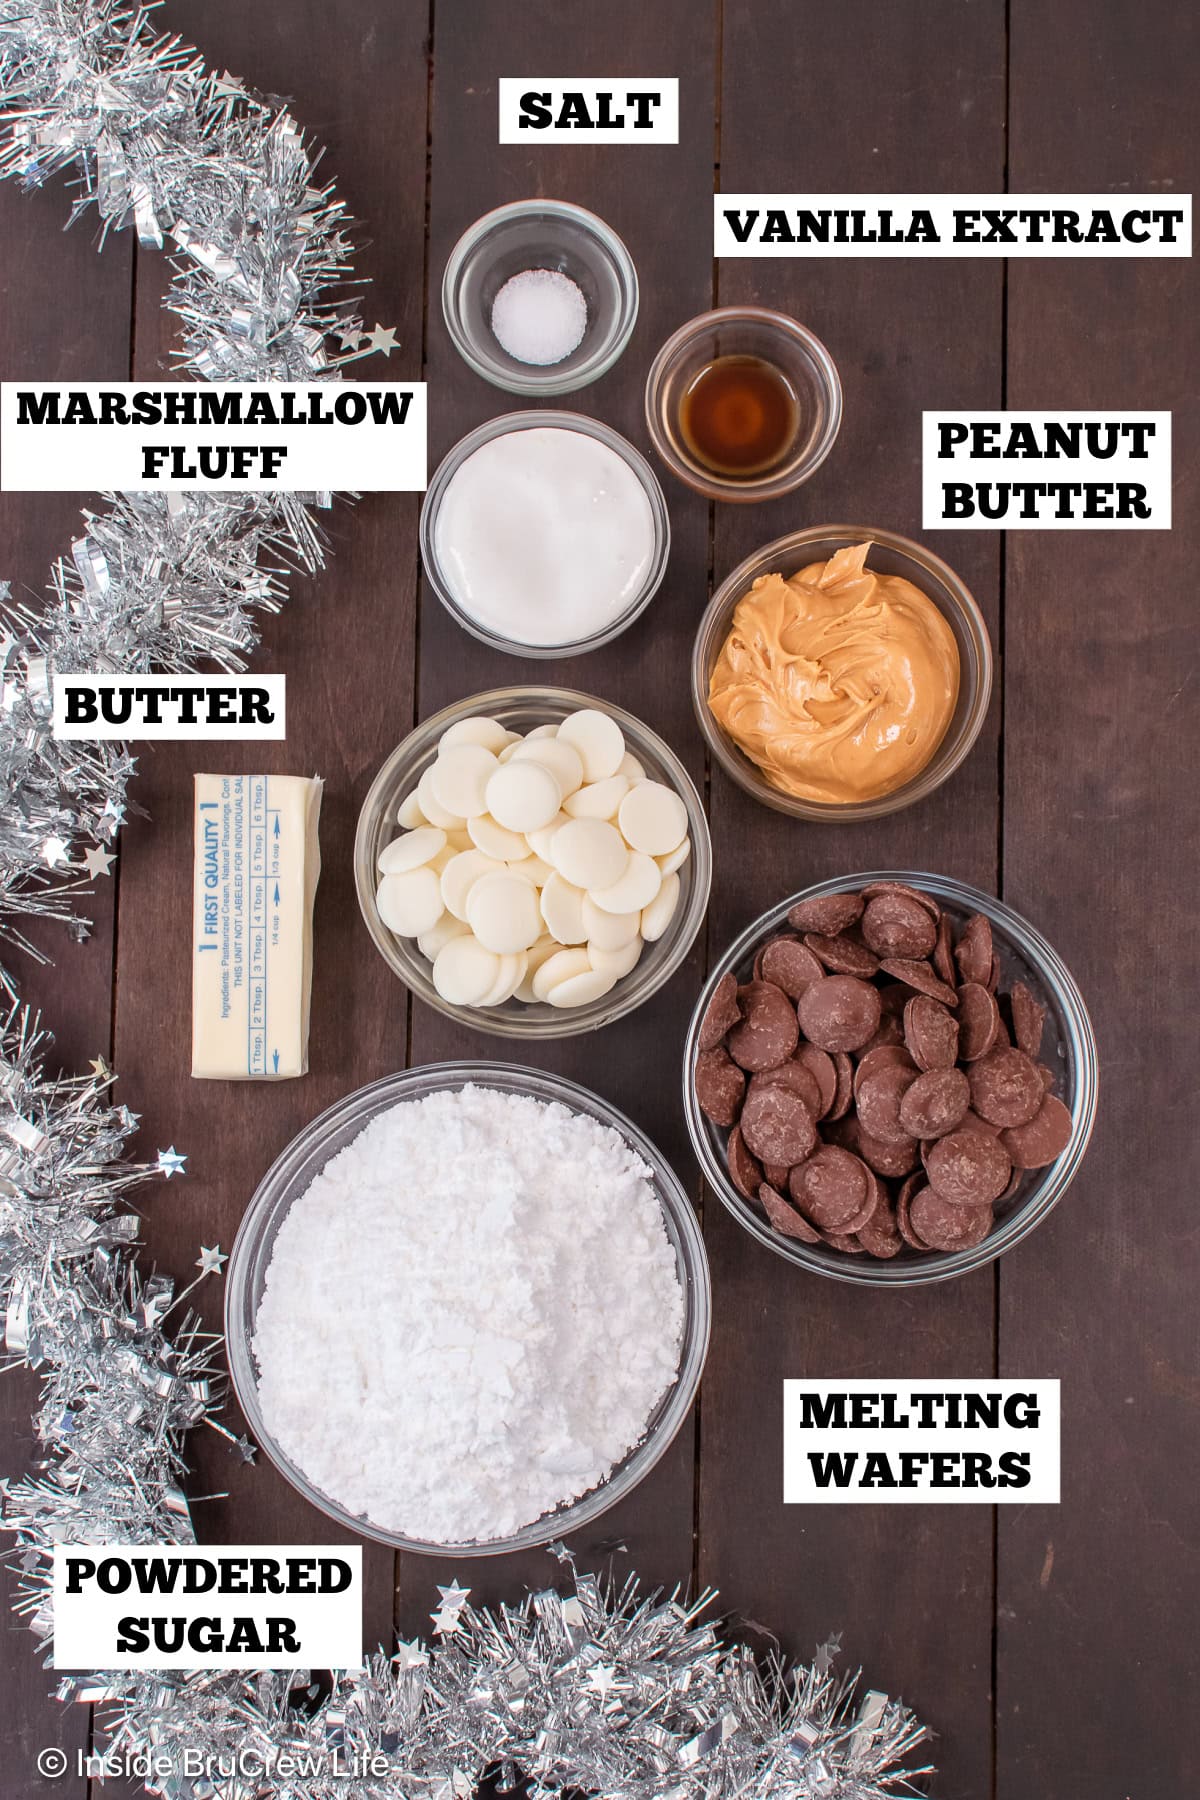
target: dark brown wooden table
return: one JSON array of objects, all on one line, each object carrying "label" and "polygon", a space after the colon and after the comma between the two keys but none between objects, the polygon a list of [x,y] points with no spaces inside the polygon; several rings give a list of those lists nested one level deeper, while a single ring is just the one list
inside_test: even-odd
[{"label": "dark brown wooden table", "polygon": [[[1191,190],[1196,183],[1196,16],[1163,0],[975,0],[611,0],[602,8],[540,0],[246,2],[171,0],[167,21],[252,85],[290,95],[363,229],[368,319],[398,326],[401,352],[371,374],[429,379],[431,466],[462,433],[510,404],[458,360],[440,318],[440,271],[458,233],[486,208],[536,192],[576,199],[607,217],[632,249],[644,296],[633,342],[614,372],[570,401],[645,444],[640,395],[647,362],[671,328],[715,302],[763,301],[804,318],[831,347],[845,383],[845,422],[833,455],[799,495],[763,508],[712,508],[666,478],[675,540],[666,584],[644,619],[607,650],[558,666],[507,659],[460,633],[421,581],[414,497],[374,496],[332,517],[333,563],[269,624],[258,666],[288,673],[289,742],[264,749],[146,746],[135,796],[151,817],[127,826],[86,947],[55,939],[56,966],[22,971],[25,994],[44,1005],[67,1067],[111,1053],[150,1154],[171,1143],[188,1153],[188,1179],[146,1194],[146,1256],[183,1280],[203,1242],[230,1245],[247,1195],[294,1131],[341,1094],[404,1064],[506,1049],[453,1028],[386,977],[357,916],[349,857],[358,807],[378,764],[414,721],[451,699],[499,683],[543,676],[614,699],[657,724],[708,792],[716,871],[708,926],[687,965],[648,1007],[605,1033],[528,1053],[615,1100],[669,1153],[703,1211],[714,1283],[715,1335],[695,1418],[642,1489],[574,1544],[584,1562],[635,1566],[648,1581],[715,1583],[727,1606],[802,1655],[836,1629],[873,1684],[903,1695],[936,1731],[937,1792],[951,1800],[1181,1800],[1197,1780],[1194,1704],[1200,1531],[1194,1148],[1196,807],[1195,562],[1197,304],[1189,262],[711,261],[713,185],[732,191]],[[835,872],[885,865],[938,869],[999,893],[1038,922],[1072,966],[1094,1010],[1104,1073],[1100,1120],[1086,1165],[1064,1205],[1004,1262],[948,1287],[865,1293],[798,1273],[756,1246],[698,1181],[678,1101],[678,1047],[707,959],[775,896]],[[852,517],[920,535],[920,411],[1005,405],[1175,409],[1176,529],[1166,533],[934,534],[984,606],[1001,667],[989,723],[966,767],[928,803],[870,827],[803,828],[756,806],[707,765],[686,692],[687,650],[711,582],[758,544],[802,523]],[[232,1087],[189,1080],[191,770],[214,763],[325,775],[310,1075],[297,1083]],[[992,1375],[1062,1378],[1062,1505],[785,1509],[780,1501],[782,1377]],[[63,236],[66,196],[58,183],[32,197],[0,191],[0,375],[51,380],[154,377],[168,352],[163,261],[122,236],[97,257],[88,226]],[[517,73],[679,74],[678,148],[496,147],[496,80]],[[37,1777],[36,1748],[87,1742],[87,1712],[54,1706],[30,1640],[5,1611],[0,1689],[0,1793],[8,1800],[83,1800],[86,1783]],[[250,1469],[205,1431],[194,1444],[195,1522],[204,1540],[293,1541],[335,1536],[262,1459]],[[35,591],[74,531],[81,496],[0,498],[0,573]],[[422,1629],[445,1569],[369,1547],[368,1640]],[[479,1600],[512,1598],[556,1572],[542,1554],[454,1565]],[[10,1374],[0,1386],[5,1473],[27,1463],[32,1379]],[[221,1288],[208,1284],[203,1310],[218,1325]]]}]

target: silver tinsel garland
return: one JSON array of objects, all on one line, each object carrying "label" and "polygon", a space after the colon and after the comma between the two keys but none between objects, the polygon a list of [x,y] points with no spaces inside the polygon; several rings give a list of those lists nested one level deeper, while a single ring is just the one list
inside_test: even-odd
[{"label": "silver tinsel garland", "polygon": [[[461,1588],[443,1589],[430,1650],[411,1643],[355,1672],[335,1672],[327,1695],[295,1675],[110,1672],[62,1678],[60,1698],[100,1704],[113,1753],[145,1765],[147,1791],[180,1800],[465,1800],[488,1769],[542,1797],[577,1789],[621,1800],[873,1800],[908,1788],[922,1729],[903,1706],[832,1675],[829,1652],[792,1671],[723,1645],[697,1606],[572,1574],[571,1591],[534,1593],[518,1608],[475,1610]],[[35,187],[58,169],[74,178],[73,219],[95,205],[103,234],[132,223],[142,244],[168,247],[174,273],[167,304],[184,322],[180,372],[205,380],[326,379],[359,354],[366,335],[343,290],[349,267],[347,221],[285,109],[206,69],[197,53],[113,0],[0,0],[0,173]],[[149,1175],[181,1172],[174,1150],[143,1166],[123,1156],[137,1118],[106,1099],[113,1073],[99,1060],[88,1077],[54,1078],[44,1073],[45,1034],[14,999],[0,1027],[0,1292],[9,1358],[42,1371],[38,1464],[26,1478],[1,1483],[4,1528],[16,1536],[17,1608],[50,1651],[49,1569],[54,1542],[192,1542],[193,1531],[181,1484],[186,1433],[217,1422],[219,1348],[164,1276],[141,1277],[132,1258],[138,1222],[121,1197]],[[48,727],[54,668],[185,672],[205,663],[238,670],[256,643],[255,615],[282,605],[288,570],[321,567],[323,543],[310,509],[331,495],[199,494],[110,495],[54,573],[49,606],[35,612],[0,595],[0,934],[22,944],[21,918],[54,916],[86,931],[73,909],[99,854],[121,827],[134,760],[121,745],[55,744]],[[220,1268],[219,1250],[202,1251],[199,1280]]]}]

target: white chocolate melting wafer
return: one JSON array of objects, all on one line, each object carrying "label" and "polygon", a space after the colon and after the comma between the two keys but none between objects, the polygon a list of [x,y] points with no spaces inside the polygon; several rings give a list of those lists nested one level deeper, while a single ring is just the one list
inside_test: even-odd
[{"label": "white chocolate melting wafer", "polygon": [[583,762],[576,749],[568,742],[558,737],[532,740],[528,738],[514,748],[513,761],[534,761],[549,769],[558,781],[562,799],[572,794],[582,785],[584,777]]},{"label": "white chocolate melting wafer", "polygon": [[504,872],[506,865],[485,855],[479,850],[474,849],[454,855],[441,874],[441,896],[444,905],[456,918],[467,920],[467,900],[473,884],[484,875]]},{"label": "white chocolate melting wafer", "polygon": [[585,780],[590,783],[604,779],[616,773],[625,753],[624,738],[619,726],[609,715],[593,707],[570,714],[558,727],[558,740],[570,743],[578,752],[582,761]]},{"label": "white chocolate melting wafer", "polygon": [[432,768],[431,789],[438,803],[450,813],[464,820],[487,810],[485,795],[489,778],[500,766],[495,755],[482,744],[463,743],[441,749]]},{"label": "white chocolate melting wafer", "polygon": [[467,819],[467,833],[472,844],[485,854],[496,860],[508,863],[524,860],[529,854],[528,842],[524,834],[512,831],[501,825],[486,812]]},{"label": "white chocolate melting wafer", "polygon": [[665,877],[655,898],[642,909],[639,933],[645,942],[655,942],[664,935],[677,908],[680,892],[680,883],[678,875],[673,873]]},{"label": "white chocolate melting wafer", "polygon": [[439,751],[444,751],[450,747],[465,743],[482,745],[494,754],[498,754],[513,737],[502,724],[490,716],[477,715],[463,719],[448,727],[439,740]]},{"label": "white chocolate melting wafer", "polygon": [[495,986],[501,971],[501,959],[481,945],[473,935],[469,933],[451,940],[440,951],[433,965],[433,982],[438,993],[451,1005],[479,1005]]},{"label": "white chocolate melting wafer", "polygon": [[563,809],[571,817],[587,817],[609,820],[615,819],[620,805],[629,790],[630,784],[626,777],[618,773],[604,780],[584,785],[564,799]]},{"label": "white chocolate melting wafer", "polygon": [[[620,879],[629,864],[629,853],[620,833],[611,823],[593,819],[569,819],[555,834],[549,846],[548,860],[572,884],[587,891],[607,888]],[[630,906],[618,910],[634,910]]]},{"label": "white chocolate melting wafer", "polygon": [[672,789],[658,782],[644,781],[633,785],[622,801],[618,813],[618,825],[631,848],[652,856],[669,854],[683,841],[687,831],[687,814],[683,801]]},{"label": "white chocolate melting wafer", "polygon": [[621,979],[635,967],[642,954],[643,942],[640,936],[635,936],[628,944],[616,950],[605,950],[590,940],[586,947],[592,967],[598,972],[606,976],[614,982]]},{"label": "white chocolate melting wafer", "polygon": [[485,808],[499,823],[510,830],[528,833],[547,825],[560,810],[561,794],[559,783],[551,771],[540,764],[528,761],[520,762],[515,759],[497,768],[487,784]]},{"label": "white chocolate melting wafer", "polygon": [[387,928],[402,937],[414,938],[433,927],[442,916],[443,906],[438,875],[430,867],[419,867],[402,873],[385,875],[377,890],[376,902],[380,917]]},{"label": "white chocolate melting wafer", "polygon": [[431,862],[447,845],[447,834],[439,828],[430,826],[419,826],[405,835],[394,840],[383,849],[378,858],[378,868],[382,875],[399,874]]},{"label": "white chocolate melting wafer", "polygon": [[563,945],[580,945],[588,935],[583,918],[584,891],[568,882],[560,873],[554,872],[542,890],[540,901],[541,914],[546,927],[554,938]]},{"label": "white chocolate melting wafer", "polygon": [[[503,956],[527,951],[542,933],[543,922],[539,908],[537,890],[519,877],[506,872],[485,874],[471,887],[466,904],[467,920],[479,941],[487,948]],[[519,975],[513,983],[514,988],[521,979]]]}]

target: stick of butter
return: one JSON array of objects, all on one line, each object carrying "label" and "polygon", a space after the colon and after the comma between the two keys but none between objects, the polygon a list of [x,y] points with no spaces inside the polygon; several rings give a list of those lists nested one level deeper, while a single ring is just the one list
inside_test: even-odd
[{"label": "stick of butter", "polygon": [[312,950],[312,909],[320,868],[318,821],[323,783],[318,777],[199,774],[195,775],[192,1076],[225,1080],[293,1077],[307,1072]]}]

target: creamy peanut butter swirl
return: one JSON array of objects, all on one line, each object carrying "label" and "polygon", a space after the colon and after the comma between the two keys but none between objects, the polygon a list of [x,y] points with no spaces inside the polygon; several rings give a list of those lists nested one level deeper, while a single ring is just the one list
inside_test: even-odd
[{"label": "creamy peanut butter swirl", "polygon": [[889,794],[914,778],[932,758],[954,714],[960,677],[957,643],[946,619],[925,593],[902,577],[881,575],[865,567],[870,542],[841,550],[827,562],[810,564],[788,579],[776,573],[759,578],[736,606],[731,629],[710,678],[709,706],[720,727],[761,770],[770,785],[797,798],[830,803],[856,802]]}]

